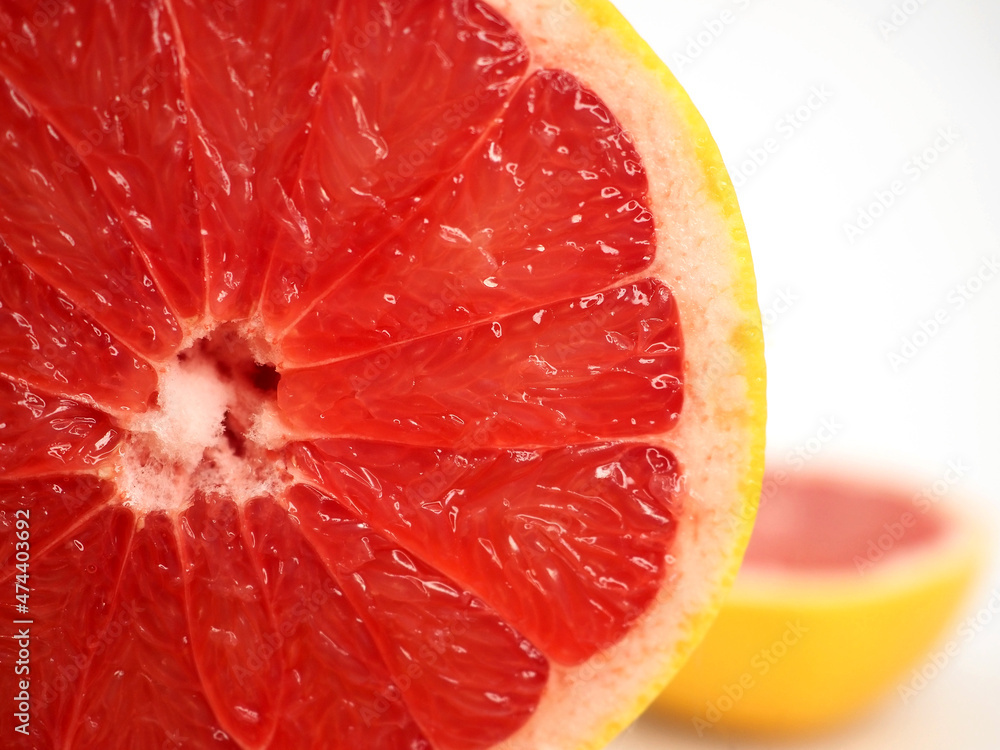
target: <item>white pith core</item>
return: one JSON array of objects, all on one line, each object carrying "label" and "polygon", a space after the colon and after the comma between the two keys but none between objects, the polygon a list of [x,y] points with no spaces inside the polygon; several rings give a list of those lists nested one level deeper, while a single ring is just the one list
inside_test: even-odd
[{"label": "white pith core", "polygon": [[156,403],[130,422],[113,475],[126,505],[142,513],[156,510],[179,511],[189,506],[198,495],[224,495],[241,504],[253,498],[275,493],[287,478],[280,456],[269,449],[275,443],[260,425],[274,423],[273,416],[264,416],[274,411],[277,376],[272,368],[254,361],[249,348],[237,333],[218,330],[189,347],[159,369]]}]

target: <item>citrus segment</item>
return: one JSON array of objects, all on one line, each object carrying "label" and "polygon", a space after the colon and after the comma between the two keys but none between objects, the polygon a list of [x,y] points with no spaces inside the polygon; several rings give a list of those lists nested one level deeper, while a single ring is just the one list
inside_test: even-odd
[{"label": "citrus segment", "polygon": [[294,464],[341,499],[352,511],[476,593],[533,641],[546,656],[561,663],[577,663],[621,638],[661,588],[678,508],[672,506],[678,475],[676,462],[667,452],[643,445],[599,445],[573,449],[491,451],[471,448],[461,453],[384,444],[323,441],[296,446]]},{"label": "citrus segment", "polygon": [[401,747],[416,750],[428,750],[430,746],[402,700],[370,633],[317,552],[302,534],[301,526],[289,516],[288,511],[270,499],[260,498],[246,506],[244,531],[255,540],[254,549],[264,587],[278,630],[277,640],[246,643],[244,669],[253,670],[264,664],[268,655],[280,649],[286,669],[280,685],[271,686],[280,697],[280,719],[271,746],[277,748],[313,747],[322,739],[331,749],[346,750],[362,747]]},{"label": "citrus segment", "polygon": [[210,3],[177,0],[166,4],[178,42],[186,107],[195,115],[189,119],[198,205],[184,208],[199,219],[203,236],[208,301],[211,314],[218,320],[247,317],[259,297],[268,253],[274,243],[283,199],[293,188],[326,64],[324,53],[330,48],[336,2],[276,3],[263,0],[236,3],[226,0]]},{"label": "citrus segment", "polygon": [[499,114],[509,90],[516,85],[527,67],[528,59],[522,39],[483,2],[439,0],[407,1],[388,4],[341,2],[329,64],[318,101],[296,191],[289,198],[290,219],[275,249],[263,303],[265,323],[279,332],[295,321],[355,264],[414,212],[432,189],[464,158]]},{"label": "citrus segment", "polygon": [[9,480],[23,477],[40,476],[77,471],[89,471],[113,454],[121,438],[121,431],[106,413],[82,404],[78,401],[48,393],[0,378],[0,422],[5,440],[0,441],[0,466],[4,467],[3,478]]},{"label": "citrus segment", "polygon": [[498,121],[485,131],[459,164],[452,165],[434,153],[427,157],[426,170],[436,166],[437,190],[425,196],[420,210],[353,267],[326,296],[315,302],[281,341],[281,352],[291,360],[306,363],[367,350],[388,343],[453,328],[579,294],[596,291],[648,266],[654,254],[654,227],[648,205],[646,175],[628,135],[602,102],[568,73],[542,70],[531,75],[512,95]]},{"label": "citrus segment", "polygon": [[340,504],[307,488],[294,488],[291,498],[305,533],[330,568],[374,638],[399,691],[398,696],[427,735],[433,747],[448,750],[489,747],[512,733],[530,716],[545,685],[548,665],[534,647],[486,606],[456,584],[344,511]]},{"label": "citrus segment", "polygon": [[[44,556],[36,554],[30,567],[32,616],[29,631],[34,638],[30,673],[38,690],[34,697],[36,704],[46,709],[40,712],[37,735],[40,747],[63,747],[71,736],[71,726],[81,681],[85,678],[93,649],[92,639],[105,632],[114,609],[115,589],[128,546],[132,514],[121,508],[105,507],[75,529],[72,536],[54,540],[54,544]],[[5,637],[0,649],[5,664],[12,665],[17,661],[18,646]]]},{"label": "citrus segment", "polygon": [[[89,650],[87,640],[106,626],[110,607],[109,594],[113,589],[128,543],[128,512],[120,508],[104,507],[81,524],[76,518],[72,540],[62,535],[50,539],[49,552],[31,567],[32,588],[31,597],[34,616],[39,618],[38,628],[30,628],[44,646],[34,652],[31,667],[40,687],[45,686],[44,694],[35,697],[49,709],[40,723],[40,734],[47,738],[47,746],[55,747],[65,741],[74,706],[74,688],[85,666],[85,657]],[[15,664],[18,647],[5,638],[1,647],[5,664]],[[107,502],[107,493],[100,500]]]},{"label": "citrus segment", "polygon": [[204,304],[204,275],[197,212],[181,210],[194,205],[195,193],[191,175],[190,143],[185,124],[188,114],[183,105],[172,32],[163,6],[154,0],[116,0],[78,7],[72,3],[38,3],[27,0],[12,0],[0,12],[0,74],[17,89],[16,95],[50,123],[65,144],[59,151],[57,161],[44,164],[60,177],[83,165],[140,252],[153,280],[179,317],[188,318],[201,314]]},{"label": "citrus segment", "polygon": [[370,355],[354,357],[311,368],[287,370],[278,387],[278,401],[287,420],[307,431],[434,445],[515,446],[556,445],[665,432],[674,425],[683,400],[682,344],[676,304],[665,286],[651,279],[558,303],[382,349]]},{"label": "citrus segment", "polygon": [[0,245],[0,373],[12,381],[20,381],[46,391],[101,405],[111,414],[144,410],[150,396],[156,390],[156,374],[147,362],[138,358],[125,346],[29,269],[4,247]]},{"label": "citrus segment", "polygon": [[4,531],[3,540],[0,544],[0,582],[11,582],[18,571],[14,564],[17,538],[16,532],[16,511],[21,508],[32,508],[30,516],[33,546],[37,554],[59,546],[86,519],[114,499],[114,486],[91,476],[82,474],[71,477],[57,477],[16,481],[0,480],[0,522]]},{"label": "citrus segment", "polygon": [[[141,527],[132,520],[134,531],[130,544],[120,542],[115,549],[128,551],[116,589],[108,592],[110,608],[107,627],[91,629],[85,646],[79,653],[88,670],[68,686],[50,679],[50,689],[73,695],[78,704],[72,715],[73,725],[65,734],[65,745],[76,748],[154,748],[184,746],[222,750],[236,750],[241,746],[230,739],[212,710],[194,660],[184,585],[184,575],[175,532],[175,521],[162,512],[150,512],[143,516]],[[76,622],[77,612],[48,613],[49,621]]]},{"label": "citrus segment", "polygon": [[[59,162],[69,147],[48,122],[13,90],[6,86],[0,94],[0,132],[10,133],[5,144],[0,172],[0,195],[12,197],[0,203],[0,236],[4,245],[22,262],[141,355],[163,359],[175,350],[181,338],[180,327],[150,278],[146,265],[115,213],[88,172],[78,161],[67,167]],[[33,195],[32,201],[18,200],[15,196]]]},{"label": "citrus segment", "polygon": [[274,687],[280,685],[285,671],[281,651],[257,652],[253,665],[246,665],[246,653],[254,654],[253,645],[277,642],[278,631],[274,616],[265,598],[258,568],[236,506],[230,498],[199,495],[181,515],[179,540],[192,651],[206,698],[221,724],[240,746],[265,747],[277,728],[279,696]]}]

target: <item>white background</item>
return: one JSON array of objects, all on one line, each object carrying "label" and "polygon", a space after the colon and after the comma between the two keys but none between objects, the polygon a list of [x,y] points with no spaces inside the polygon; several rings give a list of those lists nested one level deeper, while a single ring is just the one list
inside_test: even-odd
[{"label": "white background", "polygon": [[[616,4],[679,78],[708,122],[736,184],[753,251],[764,315],[769,385],[768,460],[780,460],[798,448],[816,449],[824,422],[838,427],[809,461],[875,469],[923,486],[945,477],[949,462],[965,467],[951,494],[975,502],[996,533],[1000,500],[1000,272],[984,283],[969,281],[1000,258],[1000,3],[990,0],[617,0]],[[877,748],[995,750],[1000,747],[1000,618],[999,614],[925,690],[906,704],[894,693],[872,717],[835,735],[781,747],[850,750]],[[705,741],[645,718],[613,745],[614,750],[760,747],[747,741],[715,737]],[[964,614],[981,611],[1000,584],[1000,562],[995,554]],[[940,312],[945,322],[929,337],[920,328]],[[871,225],[858,224],[861,210],[875,217]],[[978,291],[958,306],[964,289]],[[886,193],[899,181],[889,207]]]}]

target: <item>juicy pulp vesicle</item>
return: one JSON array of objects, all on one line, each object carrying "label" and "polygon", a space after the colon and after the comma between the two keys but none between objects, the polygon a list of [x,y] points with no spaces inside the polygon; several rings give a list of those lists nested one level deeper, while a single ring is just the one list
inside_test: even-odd
[{"label": "juicy pulp vesicle", "polygon": [[[666,562],[682,509],[675,504],[683,474],[677,458],[653,439],[674,425],[683,403],[683,344],[677,304],[663,282],[643,277],[657,250],[641,156],[602,101],[567,72],[532,69],[524,42],[496,12],[479,2],[301,3],[212,4],[120,2],[63,13],[23,35],[31,5],[12,3],[0,20],[18,33],[0,37],[1,121],[12,145],[0,157],[0,524],[10,528],[17,510],[30,509],[38,700],[30,741],[52,747],[306,747],[320,737],[337,747],[490,747],[515,731],[533,713],[553,665],[575,665],[617,642],[642,615],[671,573]],[[13,540],[1,547],[5,583],[15,574]]]}]

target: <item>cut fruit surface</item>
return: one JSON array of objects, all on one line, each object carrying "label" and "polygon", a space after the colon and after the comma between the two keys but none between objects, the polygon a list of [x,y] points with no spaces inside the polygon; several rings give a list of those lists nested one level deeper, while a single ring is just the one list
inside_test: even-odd
[{"label": "cut fruit surface", "polygon": [[[2,663],[24,660],[31,697],[22,717],[3,713],[0,730],[14,748],[376,748],[408,750],[600,748],[644,708],[694,647],[735,574],[753,519],[762,467],[764,405],[762,345],[750,257],[735,198],[706,128],[675,80],[609,4],[593,0],[437,0],[203,3],[181,0],[43,5],[13,0],[0,13],[0,289],[0,582],[11,594],[0,602],[5,622],[26,621],[31,647],[0,638]],[[7,669],[0,677],[2,695],[17,696],[19,676]]]},{"label": "cut fruit surface", "polygon": [[879,699],[932,647],[956,612],[983,559],[984,539],[976,521],[943,500],[907,483],[842,471],[771,467],[765,476],[759,518],[737,581],[716,622],[689,661],[654,704],[657,709],[681,719],[701,737],[713,731],[791,734],[828,729],[859,715]]}]

